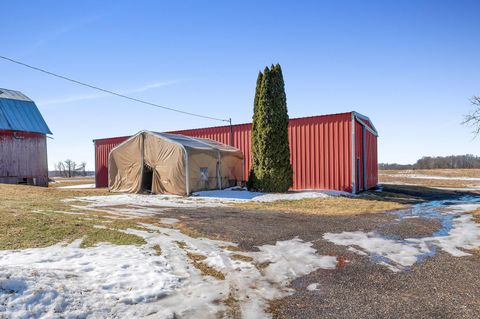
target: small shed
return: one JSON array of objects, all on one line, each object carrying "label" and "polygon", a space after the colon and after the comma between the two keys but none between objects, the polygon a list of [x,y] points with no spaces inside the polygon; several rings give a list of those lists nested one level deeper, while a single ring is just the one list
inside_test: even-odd
[{"label": "small shed", "polygon": [[157,194],[164,194],[187,195],[194,191],[220,189],[235,185],[238,181],[242,181],[243,153],[235,148],[212,140],[165,133],[159,133],[148,131],[141,131],[111,150],[108,161],[109,189],[114,192],[127,192],[132,193],[149,192]]},{"label": "small shed", "polygon": [[48,186],[48,176],[47,145],[46,140],[47,134],[52,134],[34,102],[22,93],[17,91],[9,90],[0,88],[0,183],[17,184],[24,184],[44,186]]}]

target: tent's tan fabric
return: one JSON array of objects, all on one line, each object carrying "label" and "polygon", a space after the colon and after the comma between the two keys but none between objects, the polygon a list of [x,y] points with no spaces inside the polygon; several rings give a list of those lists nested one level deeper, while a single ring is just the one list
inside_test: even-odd
[{"label": "tent's tan fabric", "polygon": [[220,173],[221,179],[221,187],[224,188],[231,187],[237,181],[243,181],[244,179],[242,172],[243,172],[243,163],[242,165],[243,160],[234,155],[222,152],[221,159]]},{"label": "tent's tan fabric", "polygon": [[208,151],[192,149],[187,149],[189,154],[188,159],[190,191],[195,191],[217,189],[218,188],[218,164],[219,160],[217,150],[212,150]]},{"label": "tent's tan fabric", "polygon": [[141,191],[141,178],[142,166],[141,152],[143,140],[142,135],[135,135],[126,142],[122,143],[109,154],[109,168],[108,172],[109,176],[109,190],[116,192],[122,192],[137,193]]},{"label": "tent's tan fabric", "polygon": [[221,188],[231,187],[236,181],[240,181],[244,180],[243,171],[243,154],[240,150],[228,145],[223,144],[213,140],[208,139],[198,138],[198,140],[209,145],[217,150],[220,154],[220,162],[221,164],[219,169],[220,173],[220,178]]},{"label": "tent's tan fabric", "polygon": [[[110,190],[118,192],[132,192],[137,193],[142,191],[142,169],[144,164],[153,170],[151,190],[154,193],[164,193],[181,195],[201,190],[222,188],[230,186],[231,182],[242,180],[242,168],[243,154],[238,149],[210,140],[193,138],[185,136],[144,131],[139,133],[112,150],[109,157],[109,184]],[[188,168],[188,188],[186,184],[187,170]]]},{"label": "tent's tan fabric", "polygon": [[168,140],[161,138],[156,135],[148,133],[143,133],[144,137],[144,158],[145,164],[149,166],[153,170],[152,189],[153,193],[161,194],[166,193],[171,194],[182,195],[186,194],[185,160],[184,149],[179,145]]}]

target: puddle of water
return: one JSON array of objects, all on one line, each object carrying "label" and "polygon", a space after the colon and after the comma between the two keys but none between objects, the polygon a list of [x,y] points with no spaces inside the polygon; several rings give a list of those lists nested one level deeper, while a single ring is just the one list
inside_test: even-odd
[{"label": "puddle of water", "polygon": [[[464,250],[480,247],[480,225],[476,224],[468,212],[480,207],[480,197],[474,196],[465,196],[455,200],[433,201],[417,204],[408,209],[399,210],[391,213],[397,217],[395,220],[384,223],[375,230],[369,233],[359,232],[345,232],[338,234],[326,233],[323,238],[340,245],[349,246],[349,250],[361,255],[367,254],[373,262],[384,265],[393,271],[408,270],[413,264],[424,261],[429,257],[435,256],[439,248],[455,256],[461,256],[470,255]],[[396,236],[383,235],[378,231],[383,228],[398,224],[409,218],[420,218],[436,220],[441,224],[440,228],[433,232],[431,236],[416,238],[400,239]]]}]

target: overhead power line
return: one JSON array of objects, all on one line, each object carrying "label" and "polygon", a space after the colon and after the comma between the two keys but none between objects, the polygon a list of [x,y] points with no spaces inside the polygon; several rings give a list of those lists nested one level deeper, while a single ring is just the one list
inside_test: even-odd
[{"label": "overhead power line", "polygon": [[225,119],[208,116],[189,112],[180,110],[175,108],[164,106],[151,102],[128,96],[120,93],[105,89],[83,82],[58,74],[15,60],[11,58],[0,55],[0,58],[13,63],[35,70],[51,76],[53,76],[70,82],[93,89],[109,94],[143,104],[183,114],[197,117],[202,118],[231,123],[231,119]]}]

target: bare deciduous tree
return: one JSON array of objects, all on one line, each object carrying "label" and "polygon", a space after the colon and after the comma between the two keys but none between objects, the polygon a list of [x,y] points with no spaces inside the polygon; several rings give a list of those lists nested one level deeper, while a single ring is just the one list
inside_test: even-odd
[{"label": "bare deciduous tree", "polygon": [[82,176],[86,176],[86,167],[87,163],[85,162],[81,162],[81,163],[78,167],[77,169],[78,173]]},{"label": "bare deciduous tree", "polygon": [[55,172],[56,176],[67,177],[83,176],[87,176],[87,172],[86,169],[87,163],[83,161],[81,164],[76,164],[73,160],[67,159],[65,161],[61,161],[57,163],[54,164]]},{"label": "bare deciduous tree", "polygon": [[463,125],[467,125],[473,127],[473,133],[476,138],[480,133],[480,96],[475,96],[471,98],[471,102],[474,107],[474,108],[469,114],[465,115],[464,119],[462,122]]},{"label": "bare deciduous tree", "polygon": [[72,160],[68,159],[64,161],[65,166],[65,170],[67,174],[67,177],[72,177],[74,174],[76,167],[76,163]]}]

